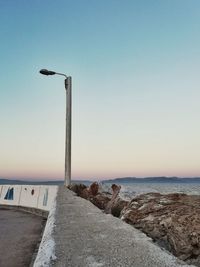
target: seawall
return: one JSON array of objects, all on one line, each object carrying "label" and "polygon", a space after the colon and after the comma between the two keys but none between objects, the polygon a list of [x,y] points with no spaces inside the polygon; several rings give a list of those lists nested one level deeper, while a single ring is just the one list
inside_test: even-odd
[{"label": "seawall", "polygon": [[179,260],[168,252],[162,249],[152,242],[152,240],[144,234],[130,225],[127,224],[118,218],[105,214],[90,202],[77,196],[65,187],[49,186],[5,185],[7,186],[0,186],[0,205],[14,206],[23,208],[43,210],[49,212],[48,217],[41,243],[33,266],[36,267],[100,267],[173,267],[190,266]]},{"label": "seawall", "polygon": [[51,254],[46,254],[46,259],[41,259],[40,263],[38,260],[35,267],[44,267],[48,266],[63,267],[130,267],[174,267],[189,266],[155,244],[144,234],[138,230],[122,221],[118,218],[105,214],[90,202],[77,196],[65,187],[59,187],[56,204],[51,216],[55,216],[53,220],[53,230],[51,234],[50,244],[54,245],[52,252],[53,257],[47,257]]}]

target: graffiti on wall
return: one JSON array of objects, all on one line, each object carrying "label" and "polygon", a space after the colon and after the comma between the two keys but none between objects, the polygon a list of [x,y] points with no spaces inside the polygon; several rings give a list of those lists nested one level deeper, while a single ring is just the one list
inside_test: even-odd
[{"label": "graffiti on wall", "polygon": [[45,191],[43,199],[43,206],[47,206],[48,196],[48,190],[49,189],[45,188]]},{"label": "graffiti on wall", "polygon": [[0,185],[0,204],[7,205],[15,205],[19,206],[30,207],[47,210],[50,210],[52,204],[57,194],[57,192],[58,186],[52,186],[40,185],[42,186],[34,185]]},{"label": "graffiti on wall", "polygon": [[13,188],[8,188],[7,192],[4,198],[6,200],[13,200],[14,198],[14,188],[12,187]]}]

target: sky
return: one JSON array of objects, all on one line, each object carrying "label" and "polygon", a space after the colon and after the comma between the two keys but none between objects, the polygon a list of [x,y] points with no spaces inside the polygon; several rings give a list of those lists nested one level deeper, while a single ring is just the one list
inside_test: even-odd
[{"label": "sky", "polygon": [[72,179],[99,179],[121,177],[170,176],[191,177],[200,176],[200,125],[199,121],[200,109],[199,101],[200,97],[200,0],[194,0],[83,0],[36,0],[32,1],[22,0],[0,0],[0,153],[0,178],[35,179],[64,179],[65,127],[65,98],[64,79],[60,76],[44,76],[38,73],[40,69],[45,68],[72,76],[73,105],[72,110]]}]

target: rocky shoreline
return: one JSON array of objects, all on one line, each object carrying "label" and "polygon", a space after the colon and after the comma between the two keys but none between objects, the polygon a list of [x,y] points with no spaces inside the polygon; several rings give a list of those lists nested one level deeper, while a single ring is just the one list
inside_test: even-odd
[{"label": "rocky shoreline", "polygon": [[74,184],[70,186],[70,189],[76,193],[77,195],[90,201],[96,206],[105,212],[117,217],[139,229],[148,235],[155,242],[160,246],[172,253],[180,259],[185,261],[189,264],[194,264],[200,267],[200,196],[195,195],[177,194],[179,193],[169,194],[149,193],[138,196],[129,201],[124,200],[119,197],[121,187],[115,184],[111,185],[112,193],[104,192],[98,183],[95,182],[88,187],[82,184]]}]

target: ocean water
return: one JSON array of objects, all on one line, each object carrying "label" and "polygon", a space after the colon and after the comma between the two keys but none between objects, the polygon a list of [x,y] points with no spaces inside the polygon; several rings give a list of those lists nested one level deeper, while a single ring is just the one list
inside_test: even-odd
[{"label": "ocean water", "polygon": [[[160,182],[156,183],[156,182],[151,183],[147,182],[141,182],[139,183],[136,182],[132,183],[116,183],[121,185],[120,196],[121,198],[129,200],[141,194],[143,194],[151,192],[157,192],[162,194],[175,193],[183,193],[193,195],[200,195],[200,183],[168,183],[164,182],[164,183]],[[106,184],[106,187],[108,188],[112,185],[110,184]]]}]

